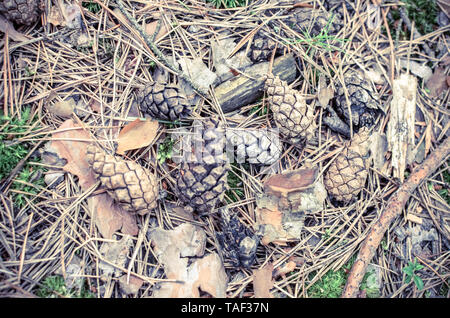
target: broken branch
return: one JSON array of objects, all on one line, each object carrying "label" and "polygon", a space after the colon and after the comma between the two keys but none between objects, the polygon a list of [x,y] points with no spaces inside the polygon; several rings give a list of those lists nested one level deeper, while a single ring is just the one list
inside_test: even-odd
[{"label": "broken branch", "polygon": [[431,153],[421,166],[416,167],[409,177],[398,189],[396,193],[391,196],[386,205],[379,218],[370,230],[361,247],[357,258],[350,272],[346,285],[342,294],[342,298],[352,298],[356,297],[359,290],[359,286],[363,278],[369,263],[372,259],[384,235],[390,224],[394,221],[396,217],[400,215],[404,206],[411,195],[415,190],[440,164],[450,153],[450,138],[446,138],[442,144],[433,152]]}]

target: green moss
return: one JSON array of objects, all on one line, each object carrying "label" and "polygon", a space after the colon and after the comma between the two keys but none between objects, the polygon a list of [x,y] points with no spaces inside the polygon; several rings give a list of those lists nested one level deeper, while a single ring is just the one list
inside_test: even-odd
[{"label": "green moss", "polygon": [[[8,177],[12,171],[23,158],[27,156],[32,147],[32,143],[28,142],[17,142],[17,139],[23,137],[30,127],[36,120],[36,118],[31,118],[31,112],[30,108],[26,108],[21,114],[21,119],[17,116],[11,117],[5,116],[0,112],[0,181]],[[13,197],[15,204],[20,208],[26,203],[25,196],[30,195],[34,195],[38,193],[41,186],[44,186],[44,180],[42,176],[36,179],[34,177],[38,170],[45,171],[45,169],[27,162],[15,177],[15,181],[13,181],[10,189],[28,193],[27,194],[14,192]],[[25,185],[17,180],[29,183],[33,179],[33,186]]]},{"label": "green moss", "polygon": [[84,284],[80,290],[76,290],[75,288],[70,289],[66,287],[65,282],[63,277],[59,275],[55,275],[53,276],[49,276],[45,278],[42,282],[42,286],[36,293],[38,297],[45,298],[57,298],[61,297],[78,298],[95,298],[94,294],[90,292]]},{"label": "green moss", "polygon": [[234,8],[244,6],[251,1],[247,0],[207,0],[207,2],[211,3],[217,8]]},{"label": "green moss", "polygon": [[[315,283],[308,289],[308,293],[309,297],[314,298],[336,298],[340,297],[342,293],[348,276],[348,272],[351,268],[356,259],[356,255],[351,257],[349,261],[337,271],[330,270],[325,274]],[[312,273],[310,278],[314,277],[315,273]]]}]

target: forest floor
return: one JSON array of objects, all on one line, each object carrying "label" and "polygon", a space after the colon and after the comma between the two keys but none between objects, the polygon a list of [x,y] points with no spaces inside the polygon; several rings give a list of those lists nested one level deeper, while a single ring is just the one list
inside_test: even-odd
[{"label": "forest floor", "polygon": [[[167,272],[170,267],[155,248],[155,241],[150,234],[155,227],[171,231],[183,224],[193,224],[205,234],[204,253],[221,255],[225,275],[225,296],[230,298],[270,296],[287,298],[340,297],[362,244],[390,198],[413,171],[449,136],[450,41],[449,6],[442,1],[347,1],[270,1],[187,1],[181,0],[123,1],[124,8],[143,29],[148,38],[144,37],[118,8],[116,1],[49,1],[38,22],[30,26],[12,25],[3,19],[0,25],[0,75],[3,81],[0,90],[0,297],[95,297],[99,298],[152,297],[175,278]],[[268,39],[278,44],[268,57],[269,66],[278,56],[294,56],[295,79],[289,85],[300,92],[314,111],[317,126],[313,142],[295,143],[281,137],[281,156],[275,165],[279,173],[299,170],[307,163],[318,167],[318,179],[323,177],[331,163],[347,143],[347,137],[330,129],[323,121],[337,94],[336,86],[344,82],[344,74],[350,70],[358,70],[372,86],[382,109],[372,129],[380,136],[386,136],[390,118],[395,80],[408,71],[417,83],[414,123],[406,129],[413,129],[413,157],[403,170],[401,178],[394,176],[392,148],[372,148],[372,158],[379,158],[369,166],[367,179],[356,199],[346,204],[338,204],[328,196],[321,208],[306,214],[302,230],[298,236],[258,244],[255,262],[249,268],[236,267],[225,257],[216,235],[223,230],[219,208],[227,207],[251,233],[258,232],[257,197],[265,191],[264,184],[271,175],[260,166],[248,163],[233,163],[228,176],[229,189],[214,211],[205,215],[186,213],[176,194],[176,179],[180,166],[172,158],[176,141],[171,135],[179,129],[190,129],[193,120],[217,116],[225,126],[249,129],[277,127],[266,92],[249,104],[223,112],[215,92],[215,84],[209,83],[206,94],[192,98],[196,104],[190,117],[177,121],[158,120],[158,126],[145,126],[146,133],[154,129],[151,136],[132,135],[142,146],[128,145],[122,156],[147,168],[155,174],[161,194],[156,208],[143,215],[131,215],[123,211],[107,214],[117,208],[91,199],[107,195],[101,184],[90,180],[83,166],[84,156],[77,157],[76,151],[94,141],[109,153],[117,153],[120,131],[146,116],[138,107],[136,94],[162,70],[170,74],[171,81],[177,81],[177,75],[149,45],[150,40],[171,64],[194,60],[213,73],[219,68],[213,55],[213,42],[234,40],[233,54],[251,51],[254,33],[264,28]],[[375,251],[359,288],[358,297],[429,298],[450,297],[450,177],[448,156],[444,156],[431,174],[421,181],[404,206],[400,215],[391,222]],[[338,30],[333,34],[326,28],[316,33],[296,32],[282,19],[292,11],[318,9]],[[200,297],[218,296],[205,286],[210,276],[195,278]],[[245,74],[245,69],[230,69],[231,77]],[[323,80],[331,90],[327,97],[321,94]],[[279,21],[275,28],[270,21]]]}]

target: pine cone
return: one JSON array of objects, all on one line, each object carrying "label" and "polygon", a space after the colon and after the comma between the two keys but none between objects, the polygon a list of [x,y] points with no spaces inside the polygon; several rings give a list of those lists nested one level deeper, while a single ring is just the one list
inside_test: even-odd
[{"label": "pine cone", "polygon": [[369,141],[370,135],[367,128],[363,128],[356,134],[350,142],[330,165],[329,168],[324,177],[324,184],[329,194],[336,200],[344,203],[348,203],[356,199],[361,190],[364,188],[368,174],[365,159],[367,157],[369,150]]},{"label": "pine cone", "polygon": [[236,153],[238,161],[246,159],[248,163],[255,164],[270,165],[277,161],[281,154],[281,143],[277,135],[266,130],[256,129],[227,129],[227,142],[236,148]]},{"label": "pine cone", "polygon": [[302,35],[306,33],[310,37],[315,37],[321,34],[325,34],[332,35],[337,33],[340,29],[340,25],[338,19],[330,14],[321,10],[310,8],[300,8],[293,13],[289,15],[288,19],[286,22],[293,30]]},{"label": "pine cone", "polygon": [[231,216],[227,208],[220,208],[222,232],[217,232],[217,238],[222,250],[225,259],[231,263],[235,267],[241,267],[250,268],[256,260],[256,252],[259,242],[259,238],[256,234],[252,234],[250,230],[241,223],[235,214]]},{"label": "pine cone", "polygon": [[[375,122],[381,108],[370,83],[363,78],[358,72],[349,72],[344,75],[344,82],[348,92],[348,97],[350,104],[352,120],[353,125],[357,127],[357,128],[362,126],[371,127]],[[336,111],[340,116],[345,118],[347,124],[350,124],[350,113],[347,104],[347,100],[345,95],[344,88],[339,82],[336,86]]]},{"label": "pine cone", "polygon": [[272,56],[273,50],[277,48],[277,51],[280,51],[280,47],[277,47],[277,42],[267,35],[266,31],[260,29],[254,36],[250,46],[249,55],[250,59],[254,62],[258,62],[265,61],[269,60]]},{"label": "pine cone", "polygon": [[134,161],[126,160],[107,154],[102,150],[90,144],[87,150],[87,159],[97,176],[99,176],[102,185],[105,186],[109,194],[126,210],[130,212],[135,212],[142,215],[148,213],[150,210],[155,208],[157,203],[158,189],[156,178],[154,175]]},{"label": "pine cone", "polygon": [[37,21],[39,15],[38,6],[39,0],[0,0],[0,13],[4,15],[7,19],[17,24],[30,25]]},{"label": "pine cone", "polygon": [[193,152],[182,165],[177,180],[177,190],[179,198],[186,206],[188,209],[202,213],[206,213],[214,209],[218,201],[223,199],[225,192],[228,188],[227,177],[230,167],[226,159],[224,151],[225,143],[225,135],[224,130],[216,119],[212,120],[195,125],[201,130],[195,132],[193,136],[194,146]]},{"label": "pine cone", "polygon": [[269,104],[274,115],[274,119],[281,133],[292,142],[298,142],[304,139],[309,139],[313,137],[316,127],[314,120],[314,115],[313,108],[306,104],[305,98],[298,92],[288,87],[288,84],[284,81],[280,80],[279,77],[274,77],[273,74],[268,74],[265,86],[266,91],[267,91]]},{"label": "pine cone", "polygon": [[145,86],[145,88],[138,93],[138,99],[141,111],[148,114],[155,119],[168,120],[172,121],[190,116],[192,112],[192,107],[185,94],[179,86],[174,84],[169,84],[156,81]]}]

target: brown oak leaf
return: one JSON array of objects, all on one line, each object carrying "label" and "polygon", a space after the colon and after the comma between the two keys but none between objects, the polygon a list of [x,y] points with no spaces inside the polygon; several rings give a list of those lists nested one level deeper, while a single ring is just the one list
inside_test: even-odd
[{"label": "brown oak leaf", "polygon": [[273,269],[273,263],[268,263],[263,267],[253,271],[253,280],[254,294],[255,298],[269,298],[273,297],[269,290],[273,287],[273,281],[272,277]]},{"label": "brown oak leaf", "polygon": [[148,146],[155,138],[157,134],[158,126],[159,126],[157,121],[152,121],[151,119],[143,120],[138,118],[132,122],[127,124],[123,128],[120,132],[118,138],[118,145],[116,153],[122,155],[128,150],[137,149]]},{"label": "brown oak leaf", "polygon": [[[67,119],[52,136],[52,147],[58,153],[59,157],[66,159],[67,163],[62,169],[77,176],[82,190],[85,191],[97,183],[97,179],[94,173],[86,159],[87,148],[91,140],[89,133],[74,123],[73,119]],[[136,222],[135,217],[123,210],[119,205],[115,204],[113,198],[106,193],[102,193],[89,198],[89,204],[92,212],[91,216],[99,231],[104,238],[111,238],[115,231],[121,230],[123,234],[135,235],[139,232]]]}]

